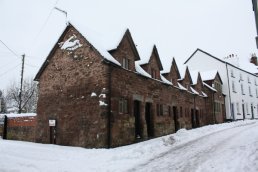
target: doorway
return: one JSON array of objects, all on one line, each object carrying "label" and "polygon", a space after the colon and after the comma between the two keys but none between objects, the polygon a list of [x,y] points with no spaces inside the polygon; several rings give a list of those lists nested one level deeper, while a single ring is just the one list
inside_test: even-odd
[{"label": "doorway", "polygon": [[56,127],[54,126],[50,126],[50,144],[56,144]]},{"label": "doorway", "polygon": [[245,119],[245,108],[243,103],[242,105],[243,115],[243,119]]},{"label": "doorway", "polygon": [[196,127],[200,127],[200,121],[199,110],[196,110]]},{"label": "doorway", "polygon": [[192,128],[196,128],[196,121],[194,113],[194,109],[191,109],[191,116]]},{"label": "doorway", "polygon": [[175,132],[177,132],[180,128],[180,127],[179,124],[180,126],[178,119],[178,111],[176,106],[173,106],[173,113],[175,128]]},{"label": "doorway", "polygon": [[142,135],[141,134],[141,119],[140,108],[141,102],[136,100],[134,102],[134,108],[135,124],[135,137],[136,139],[140,139]]},{"label": "doorway", "polygon": [[152,104],[150,103],[146,103],[145,108],[145,117],[147,128],[147,132],[148,138],[154,137],[154,124],[151,111],[152,107]]},{"label": "doorway", "polygon": [[253,104],[251,104],[251,109],[252,119],[254,119]]}]

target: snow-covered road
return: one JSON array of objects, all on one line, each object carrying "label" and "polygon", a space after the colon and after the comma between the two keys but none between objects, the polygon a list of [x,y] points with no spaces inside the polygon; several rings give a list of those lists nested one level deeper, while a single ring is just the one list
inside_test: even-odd
[{"label": "snow-covered road", "polygon": [[207,126],[191,130],[180,129],[177,133],[135,144],[112,149],[86,149],[82,148],[32,143],[26,142],[3,140],[0,139],[0,172],[69,172],[109,172],[156,171],[161,172],[165,171],[174,172],[258,172],[258,120],[247,120],[229,123]]},{"label": "snow-covered road", "polygon": [[163,172],[167,171],[172,172],[174,171],[179,172],[207,172],[205,171],[212,172],[258,172],[258,124],[250,124],[223,130],[210,134],[199,139],[194,140],[182,145],[174,147],[170,150],[156,157],[154,157],[146,163],[132,169],[130,171],[155,171]]}]

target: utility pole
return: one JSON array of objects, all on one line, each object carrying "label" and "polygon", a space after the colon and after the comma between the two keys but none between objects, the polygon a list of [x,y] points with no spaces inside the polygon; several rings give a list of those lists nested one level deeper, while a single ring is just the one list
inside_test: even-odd
[{"label": "utility pole", "polygon": [[25,54],[23,54],[22,57],[22,62],[21,77],[20,89],[19,96],[19,109],[18,113],[20,114],[22,111],[22,92],[23,82],[24,68]]},{"label": "utility pole", "polygon": [[[258,4],[257,0],[252,0],[253,6],[254,16],[255,14],[256,28],[257,34],[258,36]],[[258,49],[258,37],[257,35],[256,37],[256,43]]]}]

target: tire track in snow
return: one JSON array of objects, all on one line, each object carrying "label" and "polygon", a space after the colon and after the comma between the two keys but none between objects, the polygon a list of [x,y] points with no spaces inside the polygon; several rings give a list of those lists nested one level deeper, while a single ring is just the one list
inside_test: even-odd
[{"label": "tire track in snow", "polygon": [[258,126],[258,124],[252,125],[256,123],[254,123],[237,126],[231,128],[218,131],[201,137],[186,143],[173,147],[168,151],[157,156],[151,159],[147,162],[140,165],[128,171],[146,171],[146,166],[149,171],[168,171],[170,172],[175,171],[190,172],[194,171],[198,169],[198,165],[203,163],[213,156],[214,152],[218,151],[225,143],[231,141],[235,137],[241,133],[247,131],[251,128]]}]

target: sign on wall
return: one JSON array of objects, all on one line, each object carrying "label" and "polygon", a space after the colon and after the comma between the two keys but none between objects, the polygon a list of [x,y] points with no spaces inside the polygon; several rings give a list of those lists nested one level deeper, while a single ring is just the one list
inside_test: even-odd
[{"label": "sign on wall", "polygon": [[49,126],[56,126],[56,120],[49,120]]}]

